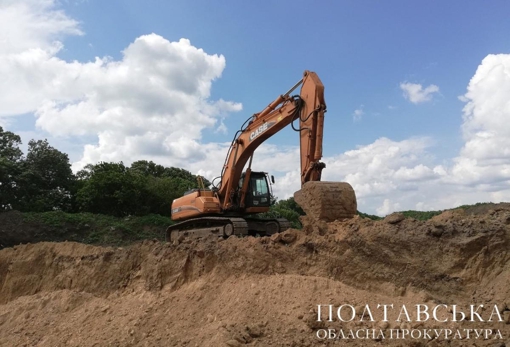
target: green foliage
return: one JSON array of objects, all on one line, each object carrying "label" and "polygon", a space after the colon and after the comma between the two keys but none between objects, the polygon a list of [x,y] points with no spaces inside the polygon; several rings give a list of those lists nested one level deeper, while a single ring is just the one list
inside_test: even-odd
[{"label": "green foliage", "polygon": [[50,146],[47,140],[30,141],[28,145],[28,152],[25,158],[19,147],[21,141],[19,136],[5,131],[0,127],[0,210],[13,209],[25,211],[71,210],[71,190],[74,178],[67,155]]},{"label": "green foliage", "polygon": [[[401,211],[401,213],[403,213],[406,218],[413,218],[415,219],[424,221],[429,219],[443,212],[441,211],[419,211],[409,210],[407,211]],[[380,216],[367,214],[362,212],[358,211],[358,215],[363,218],[367,218],[373,220],[381,220],[385,218]]]},{"label": "green foliage", "polygon": [[102,217],[89,213],[83,213],[79,214],[67,213],[60,211],[52,211],[50,212],[29,212],[23,213],[23,217],[24,221],[34,222],[38,222],[45,225],[57,228],[58,227],[62,227],[69,223],[78,226],[88,223],[89,221]]},{"label": "green foliage", "polygon": [[[47,140],[30,140],[26,157],[19,148],[21,141],[19,136],[0,127],[0,211],[12,209],[27,212],[39,212],[59,210],[69,212],[85,212],[106,214],[114,216],[143,215],[152,213],[170,215],[170,207],[173,200],[183,195],[187,190],[198,187],[197,177],[187,170],[159,165],[151,161],[142,160],[136,161],[129,168],[122,163],[110,163],[102,162],[94,165],[90,164],[74,175],[71,170],[68,156],[49,145]],[[202,179],[206,188],[211,184],[208,180]]]},{"label": "green foliage", "polygon": [[299,229],[303,228],[299,220],[299,217],[305,214],[299,205],[295,202],[294,198],[290,198],[285,200],[278,200],[275,204],[271,206],[269,211],[258,215],[259,218],[267,219],[276,218],[284,218],[288,220],[291,224],[292,228]]},{"label": "green foliage", "polygon": [[[166,177],[174,179],[180,179],[181,182],[187,182],[189,186],[188,189],[195,188],[199,188],[197,181],[197,176],[186,170],[174,167],[166,168],[165,167],[165,171],[162,177]],[[211,182],[204,178],[202,178],[204,185],[206,188],[210,186]]]},{"label": "green foliage", "polygon": [[0,126],[0,157],[15,162],[20,160],[23,154],[19,147],[22,143],[20,136],[8,131],[4,131],[3,127]]},{"label": "green foliage", "polygon": [[17,179],[22,171],[21,167],[22,151],[18,148],[21,144],[21,137],[9,131],[5,131],[0,125],[0,211],[10,209],[18,194],[19,186]]},{"label": "green foliage", "polygon": [[169,215],[172,201],[181,196],[189,189],[198,187],[197,177],[186,170],[173,168],[166,168],[151,161],[135,161],[129,168],[122,163],[107,163],[103,162],[95,165],[88,165],[77,174],[79,183],[76,196],[77,205],[80,211],[106,214],[115,216],[142,215],[150,213]]},{"label": "green foliage", "polygon": [[145,204],[148,195],[147,184],[147,177],[133,173],[126,168],[123,163],[103,163],[105,162],[89,167],[89,177],[84,183],[77,193],[77,203],[81,211],[106,214],[119,217],[130,215],[142,215],[149,212],[149,208]]},{"label": "green foliage", "polygon": [[139,225],[156,226],[163,227],[167,227],[172,224],[174,224],[170,217],[164,216],[157,214],[148,214],[150,215],[140,216],[133,220],[133,222]]},{"label": "green foliage", "polygon": [[437,215],[441,214],[444,211],[421,211],[410,210],[406,211],[402,211],[401,213],[403,213],[406,218],[412,218],[423,221],[428,220]]},{"label": "green foliage", "polygon": [[119,218],[107,215],[88,213],[65,213],[61,211],[54,211],[39,213],[33,212],[23,213],[23,222],[38,225],[41,232],[46,234],[49,240],[65,240],[82,242],[91,244],[114,245],[119,245],[128,244],[138,240],[153,239],[164,240],[164,232],[169,225],[174,224],[169,217],[151,214],[139,217],[127,217]]},{"label": "green foliage", "polygon": [[485,202],[481,202],[471,205],[462,205],[456,208],[458,208],[466,210],[477,207],[488,206],[488,205],[492,205],[495,203]]},{"label": "green foliage", "polygon": [[6,157],[0,157],[0,211],[10,209],[15,201],[19,191],[19,186],[18,179],[22,172],[20,163],[8,160]]},{"label": "green foliage", "polygon": [[192,182],[179,178],[162,177],[164,178],[148,177],[147,187],[149,194],[149,201],[146,202],[150,207],[150,212],[164,215],[169,214],[171,204],[173,200],[182,196],[189,189],[192,184]]},{"label": "green foliage", "polygon": [[[198,188],[197,176],[186,170],[172,167],[169,168],[158,165],[151,161],[140,160],[133,163],[130,168],[131,171],[147,178],[148,199],[146,202],[150,212],[165,215],[170,214],[170,207],[173,200],[183,196],[186,191],[194,188]],[[210,181],[203,179],[205,187],[210,186]]]},{"label": "green foliage", "polygon": [[22,198],[20,199],[18,207],[12,206],[22,211],[36,211],[38,212],[56,210],[70,210],[70,188],[71,184],[74,179],[69,161],[68,155],[61,152],[50,146],[47,140],[29,141],[28,152],[23,167],[23,172],[20,182],[20,187],[22,191]]},{"label": "green foliage", "polygon": [[130,169],[134,172],[146,176],[158,177],[159,178],[166,176],[166,168],[161,165],[155,164],[154,162],[150,161],[143,160],[139,160],[132,163]]},{"label": "green foliage", "polygon": [[68,155],[61,152],[50,146],[47,140],[37,140],[39,141],[30,140],[28,146],[28,151],[25,162],[26,162],[27,168],[34,176],[34,178],[41,187],[48,190],[55,189],[59,187],[65,188],[68,187],[73,177]]},{"label": "green foliage", "polygon": [[379,220],[383,219],[383,218],[376,215],[372,215],[360,212],[361,211],[357,211],[358,215],[363,218],[367,218],[373,220]]}]

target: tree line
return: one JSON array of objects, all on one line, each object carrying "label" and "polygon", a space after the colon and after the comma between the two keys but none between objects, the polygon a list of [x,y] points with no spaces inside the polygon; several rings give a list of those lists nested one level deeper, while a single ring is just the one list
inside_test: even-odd
[{"label": "tree line", "polygon": [[[68,155],[51,146],[47,140],[29,140],[26,156],[21,149],[21,138],[17,134],[7,131],[0,127],[0,211],[13,209],[24,212],[41,212],[59,210],[66,212],[87,212],[118,216],[156,214],[169,215],[171,202],[184,194],[187,190],[197,187],[197,176],[184,169],[159,165],[151,161],[139,160],[126,167],[123,163],[103,162],[94,165],[90,164],[76,174],[72,172]],[[205,185],[209,186],[210,182],[204,180]]]}]

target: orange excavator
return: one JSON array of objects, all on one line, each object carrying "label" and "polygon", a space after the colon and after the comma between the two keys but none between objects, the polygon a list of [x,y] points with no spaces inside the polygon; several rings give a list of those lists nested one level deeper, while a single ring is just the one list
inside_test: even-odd
[{"label": "orange excavator", "polygon": [[[256,218],[254,215],[268,211],[273,201],[271,185],[274,181],[274,177],[269,178],[267,172],[257,172],[250,170],[255,150],[266,140],[290,124],[295,131],[299,132],[301,160],[301,182],[303,187],[310,182],[314,182],[313,193],[313,200],[322,201],[330,216],[344,218],[356,214],[356,198],[350,184],[339,182],[319,182],[325,164],[321,162],[324,120],[326,105],[324,98],[324,86],[315,72],[305,71],[303,78],[286,93],[280,96],[259,113],[250,117],[236,134],[228,151],[221,175],[212,181],[213,185],[212,189],[207,189],[199,182],[200,187],[187,193],[182,197],[174,200],[171,209],[172,220],[179,222],[167,228],[166,237],[168,241],[178,241],[187,236],[202,237],[213,234],[222,237],[252,235],[269,235],[286,230],[291,224],[284,218],[266,219]],[[290,96],[300,85],[301,90],[299,95]]]}]

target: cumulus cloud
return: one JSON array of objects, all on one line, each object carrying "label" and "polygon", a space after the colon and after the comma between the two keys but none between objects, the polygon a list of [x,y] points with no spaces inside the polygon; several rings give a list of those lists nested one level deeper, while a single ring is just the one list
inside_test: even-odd
[{"label": "cumulus cloud", "polygon": [[71,100],[45,102],[36,110],[37,126],[53,134],[72,135],[98,134],[98,144],[86,146],[81,164],[103,160],[124,160],[152,154],[158,154],[174,159],[171,165],[180,165],[190,158],[197,159],[204,155],[200,143],[202,132],[205,128],[215,128],[219,118],[229,113],[241,110],[241,104],[221,100],[215,101],[208,100],[212,81],[220,76],[225,66],[224,56],[209,55],[193,46],[186,38],[176,42],[170,42],[158,35],[153,34],[140,37],[124,50],[122,61],[97,60],[92,64],[80,65],[73,81],[82,87],[81,93]]},{"label": "cumulus cloud", "polygon": [[[510,54],[500,54],[498,55],[488,55],[481,63],[468,85],[467,92],[463,97],[467,102],[463,110],[463,121],[462,130],[465,143],[458,157],[454,159],[455,164],[452,169],[452,183],[458,183],[476,186],[490,185],[501,188],[510,189],[510,97]],[[499,194],[500,198],[510,199],[510,194]]]},{"label": "cumulus cloud", "polygon": [[[386,138],[380,138],[370,144],[365,145],[336,156],[323,158],[327,165],[323,173],[324,179],[330,181],[342,181],[349,182],[355,190],[360,208],[367,211],[380,213],[384,209],[393,211],[398,204],[405,206],[412,202],[417,192],[422,190],[425,185],[433,185],[435,181],[441,178],[444,168],[433,164],[434,158],[430,153],[430,149],[435,145],[431,138],[423,137],[417,137],[400,141],[396,141]],[[390,204],[383,201],[387,199],[394,201]]]},{"label": "cumulus cloud", "polygon": [[[54,2],[46,0],[35,6],[30,2],[8,2],[2,5],[4,10],[16,18],[2,24],[4,29],[20,24],[13,37],[3,38],[9,43],[0,54],[0,74],[6,77],[0,83],[0,116],[34,112],[37,118],[36,126],[53,135],[68,136],[97,136],[97,142],[87,144],[84,148],[82,159],[74,165],[77,169],[87,163],[101,161],[129,161],[151,156],[165,158],[165,164],[178,166],[190,160],[197,161],[204,157],[201,141],[202,131],[207,128],[216,129],[226,132],[226,127],[220,120],[230,113],[241,110],[241,104],[222,100],[210,100],[212,82],[221,76],[226,64],[224,56],[208,54],[201,49],[194,47],[187,39],[171,42],[156,34],[143,35],[135,40],[122,53],[122,59],[117,61],[107,57],[97,58],[92,62],[66,62],[56,55],[63,46],[56,38],[71,34],[80,34],[77,23],[55,8]],[[27,38],[37,33],[31,40]]]},{"label": "cumulus cloud", "polygon": [[[401,141],[394,141],[387,138],[380,138],[371,144],[357,147],[357,149],[348,151],[340,155],[327,158],[327,168],[324,172],[324,178],[330,180],[344,179],[353,185],[359,197],[366,197],[383,195],[398,187],[398,181],[405,176],[410,182],[435,178],[429,173],[433,171],[422,164],[427,156],[427,150],[434,144],[430,138],[422,137],[420,138],[413,138]],[[409,172],[414,173],[409,176]]]},{"label": "cumulus cloud", "polygon": [[61,10],[56,9],[54,0],[4,0],[0,2],[0,55],[5,54],[18,54],[35,49],[46,51],[55,52],[59,50],[62,45],[60,41],[65,35],[79,35],[83,34],[79,27],[79,23],[75,20],[69,17]]},{"label": "cumulus cloud", "polygon": [[228,130],[225,124],[224,125],[224,120],[223,118],[220,122],[220,125],[216,128],[215,133],[218,133],[226,135],[228,132]]},{"label": "cumulus cloud", "polygon": [[400,87],[403,91],[403,96],[411,102],[415,104],[421,103],[432,100],[433,94],[439,92],[439,87],[432,84],[425,88],[423,88],[421,84],[417,84],[405,82],[400,84]]},{"label": "cumulus cloud", "polygon": [[54,0],[28,0],[24,1],[6,0],[0,2],[0,77],[0,116],[28,113],[36,109],[45,97],[56,97],[60,95],[50,81],[54,71],[60,67],[63,62],[53,57],[63,46],[60,40],[65,36],[82,34],[78,26],[78,22],[70,18],[62,11],[55,8]]},{"label": "cumulus cloud", "polygon": [[398,203],[393,203],[388,199],[384,199],[383,204],[375,210],[378,215],[384,216],[396,211],[399,210],[400,206],[400,204]]}]

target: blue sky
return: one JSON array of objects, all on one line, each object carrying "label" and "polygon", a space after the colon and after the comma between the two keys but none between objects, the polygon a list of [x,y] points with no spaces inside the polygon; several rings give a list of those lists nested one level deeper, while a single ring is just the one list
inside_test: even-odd
[{"label": "blue sky", "polygon": [[[27,76],[19,87],[0,82],[0,87],[8,90],[11,101],[33,90],[34,100],[25,107],[0,106],[0,122],[9,130],[21,133],[26,143],[32,137],[48,138],[52,144],[70,155],[76,169],[90,161],[151,159],[166,165],[182,166],[194,172],[215,176],[218,169],[216,161],[224,156],[224,146],[247,117],[259,111],[298,80],[305,69],[317,72],[325,86],[328,109],[325,127],[324,151],[326,179],[350,181],[357,190],[360,206],[368,212],[382,214],[401,209],[449,208],[456,204],[509,199],[508,173],[509,157],[503,120],[510,114],[503,97],[495,97],[490,92],[503,93],[508,85],[508,55],[510,51],[510,3],[503,1],[480,2],[444,1],[411,2],[407,1],[275,1],[271,2],[213,1],[79,1],[4,1],[0,8],[10,20],[0,21],[5,28],[0,39],[11,43],[0,53],[10,63],[22,53],[37,48],[47,53],[40,62],[40,75],[35,83]],[[147,89],[147,106],[115,107],[136,95],[136,87],[124,80],[113,83],[115,97],[108,99],[110,92],[103,81],[112,81],[115,64],[128,66],[126,49],[132,46],[131,57],[156,78],[165,72],[153,70],[162,48],[186,38],[198,57],[212,67],[201,75],[184,77],[212,83],[209,88],[187,99],[186,109],[198,114],[189,120],[195,127],[177,142],[164,137],[159,126],[119,130],[119,122],[103,121],[113,114],[134,124],[150,123],[163,107],[157,90]],[[266,171],[275,170],[280,184],[276,189],[279,196],[288,197],[299,187],[295,172],[297,135],[287,128],[272,139],[261,151],[259,167]],[[0,72],[15,81],[33,71],[21,63]],[[165,118],[182,128],[167,132],[180,137],[188,125],[169,111]],[[160,61],[183,61],[178,56],[187,44],[181,42],[173,53]],[[471,79],[477,75],[485,82],[472,86],[475,92],[466,98]],[[198,60],[190,63],[181,71],[194,71]],[[160,39],[134,41],[152,33]],[[90,67],[97,57],[103,61],[102,67]],[[495,164],[491,147],[501,151]],[[500,172],[495,177],[485,178],[484,172]],[[472,151],[473,146],[486,147],[486,151]],[[99,84],[95,79],[102,72],[105,79]],[[502,59],[483,60],[490,55],[497,55]],[[97,117],[87,118],[87,112],[97,112]],[[143,137],[144,141],[133,140],[133,134]],[[74,81],[65,79],[78,71]],[[68,105],[82,105],[63,112]],[[462,111],[468,103],[474,111]],[[73,122],[84,131],[71,129]],[[172,73],[162,78],[173,79],[176,75]],[[228,105],[217,104],[219,99],[227,101]],[[210,111],[204,102],[215,105]],[[38,33],[34,40],[31,29]],[[158,141],[167,144],[162,149]],[[144,77],[134,74],[131,79]]]},{"label": "blue sky", "polygon": [[[96,56],[108,55],[118,59],[122,50],[138,36],[155,32],[171,41],[188,38],[194,46],[202,48],[210,54],[221,54],[226,57],[227,65],[220,79],[216,81],[212,90],[212,98],[226,98],[243,103],[243,113],[229,118],[227,125],[233,128],[239,124],[239,119],[258,111],[295,81],[305,69],[316,71],[325,84],[329,111],[326,137],[340,136],[346,139],[334,147],[347,151],[353,144],[367,144],[381,136],[404,138],[410,135],[434,134],[458,149],[461,144],[458,139],[462,105],[457,96],[464,94],[467,85],[481,60],[489,53],[509,52],[510,43],[505,33],[510,32],[510,5],[502,0],[488,4],[460,1],[437,1],[425,2],[393,1],[390,6],[385,2],[355,1],[306,1],[250,2],[228,1],[221,2],[203,1],[91,1],[71,2],[63,7],[74,18],[80,21],[85,36],[70,38],[65,41],[66,49],[60,56],[65,59],[91,60]],[[439,85],[442,93],[430,104],[415,107],[404,100],[399,85],[403,81]],[[362,105],[365,113],[362,122],[354,123],[351,114]],[[219,137],[205,132],[204,137],[222,141]],[[333,151],[332,146],[325,146],[326,153]],[[289,144],[295,139],[279,139]],[[388,106],[398,107],[389,111]]]}]

